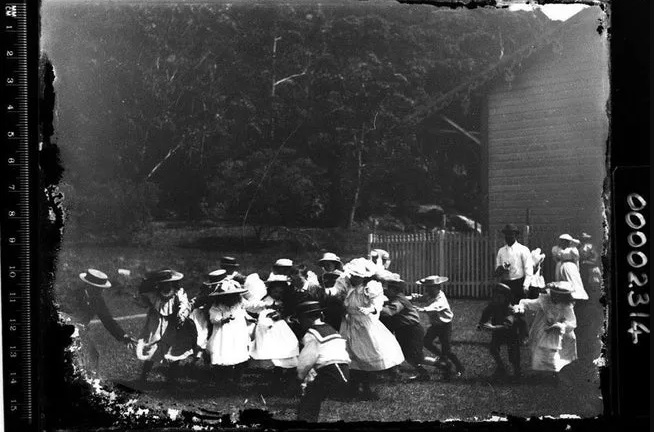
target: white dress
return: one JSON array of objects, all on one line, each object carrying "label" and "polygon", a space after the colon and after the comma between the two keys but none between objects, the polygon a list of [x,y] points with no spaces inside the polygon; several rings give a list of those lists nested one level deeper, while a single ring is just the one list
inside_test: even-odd
[{"label": "white dress", "polygon": [[553,257],[557,263],[555,269],[555,281],[567,281],[571,283],[573,290],[572,297],[576,300],[588,300],[588,295],[584,288],[579,269],[579,253],[576,247],[570,247],[562,249],[558,246],[554,246],[552,250]]},{"label": "white dress", "polygon": [[277,307],[281,307],[281,303],[266,295],[257,305],[251,303],[248,310],[253,311],[259,311],[258,318],[254,333],[254,338],[250,352],[252,359],[260,361],[270,360],[274,366],[285,368],[292,368],[297,367],[297,362],[299,354],[299,343],[297,338],[287,323],[282,319],[274,322],[268,315],[275,312]]},{"label": "white dress", "polygon": [[[242,363],[249,360],[250,339],[246,319],[246,313],[240,302],[239,304],[229,307],[222,305],[213,305],[209,310],[209,319],[213,326],[213,331],[207,342],[207,350],[212,365],[230,366]],[[228,322],[223,324],[222,320],[229,317],[235,318]]]},{"label": "white dress", "polygon": [[[340,333],[347,341],[347,347],[351,362],[350,366],[351,370],[372,371],[378,371],[385,370],[398,365],[405,360],[400,346],[395,337],[379,319],[380,312],[386,299],[383,292],[380,282],[372,281],[367,284],[351,288],[345,299],[346,316],[341,324]],[[373,306],[376,312],[370,314],[359,311],[359,307],[367,308]]]},{"label": "white dress", "polygon": [[[554,303],[548,294],[542,294],[536,299],[524,299],[520,300],[518,308],[528,311],[536,312],[530,329],[529,338],[532,355],[532,369],[544,371],[558,372],[565,366],[577,359],[576,337],[574,331],[576,327],[576,318],[571,303]],[[545,330],[554,325],[555,329],[551,331]]]}]

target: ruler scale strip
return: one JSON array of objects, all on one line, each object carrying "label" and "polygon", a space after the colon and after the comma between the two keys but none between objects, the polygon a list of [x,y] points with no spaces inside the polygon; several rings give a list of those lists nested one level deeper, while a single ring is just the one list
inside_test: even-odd
[{"label": "ruler scale strip", "polygon": [[2,28],[4,32],[2,52],[3,118],[3,209],[1,237],[3,251],[0,262],[2,269],[2,284],[0,288],[2,303],[0,314],[2,321],[2,346],[3,398],[2,411],[5,430],[26,430],[34,428],[33,355],[31,292],[32,272],[31,235],[30,194],[32,186],[30,163],[30,113],[28,79],[28,19],[27,3],[9,2],[4,4]]}]

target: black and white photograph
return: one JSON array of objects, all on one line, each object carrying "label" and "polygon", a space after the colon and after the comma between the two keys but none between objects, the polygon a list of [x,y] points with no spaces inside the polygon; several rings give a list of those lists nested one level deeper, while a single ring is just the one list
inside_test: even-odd
[{"label": "black and white photograph", "polygon": [[506,421],[507,417],[585,419],[601,416],[605,403],[598,370],[605,364],[605,276],[601,257],[608,238],[605,183],[609,132],[609,47],[604,4],[545,4],[506,2],[490,7],[463,8],[382,1],[317,0],[231,1],[118,0],[114,1],[43,0],[41,6],[40,75],[51,80],[52,124],[40,137],[55,146],[62,179],[46,191],[52,202],[48,216],[63,226],[53,274],[53,291],[59,322],[71,329],[69,378],[88,390],[84,397],[105,412],[96,425],[80,417],[81,426],[172,425],[186,428],[239,423],[245,413],[265,413],[275,420],[309,422]]}]

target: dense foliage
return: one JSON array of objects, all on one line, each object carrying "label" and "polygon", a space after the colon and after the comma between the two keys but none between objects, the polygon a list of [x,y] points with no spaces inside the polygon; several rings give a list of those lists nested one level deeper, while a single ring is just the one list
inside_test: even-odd
[{"label": "dense foliage", "polygon": [[[74,219],[84,228],[108,231],[136,227],[149,217],[187,219],[208,218],[258,225],[283,224],[289,226],[349,226],[372,215],[388,214],[409,219],[417,204],[434,203],[476,219],[479,214],[479,147],[443,122],[439,112],[416,125],[405,119],[420,106],[466,81],[541,34],[550,23],[541,13],[513,13],[497,9],[458,10],[383,2],[335,4],[274,4],[68,4],[46,4],[43,13],[43,48],[54,62],[58,108],[55,126],[66,170],[63,187]],[[444,110],[448,117],[469,130],[480,132],[479,99],[466,97]]]}]

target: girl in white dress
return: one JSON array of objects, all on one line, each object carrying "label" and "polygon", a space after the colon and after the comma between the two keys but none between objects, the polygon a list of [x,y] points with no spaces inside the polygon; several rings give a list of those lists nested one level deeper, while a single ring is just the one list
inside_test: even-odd
[{"label": "girl in white dress", "polygon": [[212,326],[212,331],[207,342],[207,351],[210,363],[214,372],[214,378],[220,372],[226,373],[226,387],[234,389],[238,384],[244,368],[249,358],[250,339],[242,295],[246,290],[241,288],[240,284],[232,279],[222,281],[217,287],[215,291],[208,295],[210,304],[209,313],[209,320]]},{"label": "girl in white dress", "polygon": [[258,313],[257,323],[254,332],[254,338],[250,353],[254,365],[266,368],[273,367],[273,373],[279,384],[291,384],[294,378],[299,354],[299,341],[287,323],[291,315],[290,311],[285,307],[284,300],[287,292],[291,289],[290,280],[287,276],[271,274],[265,283],[267,288],[267,295],[258,302],[249,302],[248,311]]},{"label": "girl in white dress", "polygon": [[532,355],[532,370],[553,372],[556,378],[562,368],[577,359],[576,339],[574,330],[577,326],[576,319],[573,309],[572,287],[569,282],[556,282],[547,284],[550,293],[540,295],[537,299],[522,299],[514,308],[514,313],[536,312],[530,330],[529,338]]},{"label": "girl in white dress", "polygon": [[345,273],[349,278],[352,285],[345,297],[346,316],[341,324],[340,333],[348,342],[347,346],[351,361],[352,380],[355,392],[364,399],[376,399],[377,395],[372,390],[370,386],[372,372],[384,371],[399,365],[405,360],[400,346],[394,336],[379,319],[380,313],[384,303],[387,299],[383,294],[383,288],[381,283],[370,279],[376,270],[371,267],[370,261],[363,258],[358,258],[345,265]]}]

